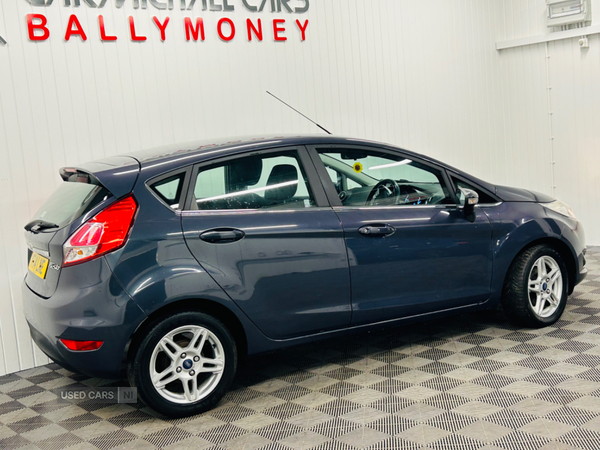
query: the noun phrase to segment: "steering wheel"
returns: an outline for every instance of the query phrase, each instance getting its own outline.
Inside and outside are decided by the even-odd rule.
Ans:
[[[365,205],[375,205],[375,199],[385,199],[392,198],[397,199],[400,194],[400,188],[398,184],[395,180],[389,179],[383,179],[376,184],[368,195]]]

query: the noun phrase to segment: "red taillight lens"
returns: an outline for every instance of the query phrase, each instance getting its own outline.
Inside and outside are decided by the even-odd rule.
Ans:
[[[86,246],[98,245],[100,244],[104,228],[103,223],[96,223],[88,222],[79,228],[76,232],[70,239],[70,244],[75,247]]]
[[[63,246],[64,258],[64,266],[70,265],[90,260],[119,248],[125,244],[137,210],[137,203],[131,195],[110,206],[82,225],[67,241]]]
[[[103,341],[76,341],[72,340],[60,339],[60,340],[69,350],[76,351],[90,351],[99,349],[103,345]]]

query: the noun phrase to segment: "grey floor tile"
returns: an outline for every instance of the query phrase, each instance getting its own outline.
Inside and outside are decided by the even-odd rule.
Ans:
[[[353,447],[362,448],[370,447],[389,438],[389,434],[367,427],[362,427],[336,438],[337,440]]]

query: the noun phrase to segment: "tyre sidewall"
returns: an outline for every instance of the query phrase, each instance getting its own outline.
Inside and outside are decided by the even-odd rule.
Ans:
[[[208,315],[198,312],[187,312],[174,315],[155,324],[141,342],[132,361],[129,363],[128,372],[130,383],[138,388],[138,395],[144,403],[161,414],[172,417],[183,417],[202,413],[212,408],[224,396],[232,382],[237,368],[237,352],[235,342],[226,327],[218,320]],[[184,405],[172,402],[161,396],[154,387],[150,377],[149,369],[151,357],[155,347],[163,337],[173,330],[186,325],[198,325],[206,328],[216,335],[222,344],[225,357],[225,364],[222,376],[217,386],[208,396],[197,402]]]
[[[527,309],[532,321],[540,326],[546,326],[555,323],[562,315],[566,306],[568,294],[568,273],[566,265],[558,252],[551,248],[546,246],[540,248],[532,254],[526,264],[522,282],[524,285],[523,290],[526,294],[526,302]],[[538,316],[533,310],[529,297],[529,276],[536,261],[543,256],[548,256],[554,259],[557,263],[561,272],[563,282],[561,300],[557,310],[551,316],[544,318]]]

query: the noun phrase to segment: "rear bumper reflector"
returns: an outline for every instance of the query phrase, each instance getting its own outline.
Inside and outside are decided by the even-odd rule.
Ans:
[[[76,351],[88,351],[97,350],[103,345],[104,341],[79,341],[63,339],[59,339],[69,350]]]

